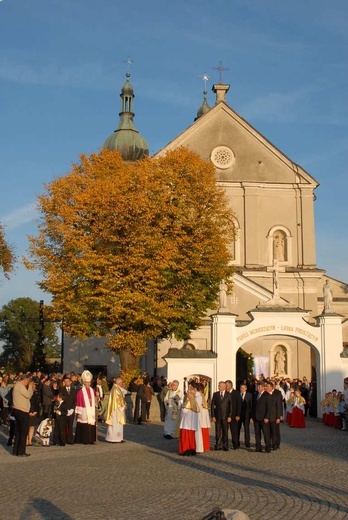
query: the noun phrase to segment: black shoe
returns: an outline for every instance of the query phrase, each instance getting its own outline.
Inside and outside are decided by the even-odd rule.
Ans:
[[[218,451],[223,449],[222,448],[217,446],[215,446],[214,449],[214,451]]]
[[[31,456],[31,454],[25,453],[21,455],[18,455],[22,457],[27,457]]]
[[[127,442],[124,440],[119,441],[122,443],[123,443]]]
[[[12,442],[8,441],[7,444],[7,446],[12,446]]]
[[[228,451],[228,447],[224,447],[223,450],[224,451]]]
[[[271,453],[271,450],[267,450],[266,448],[265,453]]]
[[[164,438],[169,439],[173,439],[173,437],[171,435],[167,434],[166,435],[165,433]]]
[[[256,452],[262,453],[262,449],[255,449],[255,453]]]
[[[251,444],[250,443],[246,443],[245,446],[246,448],[250,448],[251,446]]]

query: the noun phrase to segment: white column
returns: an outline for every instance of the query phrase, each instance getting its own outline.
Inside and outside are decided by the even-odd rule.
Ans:
[[[317,317],[319,323],[321,328],[321,359],[320,364],[321,396],[318,396],[318,401],[322,400],[325,393],[330,391],[334,388],[338,390],[343,388],[343,380],[345,376],[343,369],[343,365],[341,362],[340,354],[342,351],[343,340],[342,333],[342,318],[339,314],[332,313],[323,314]]]
[[[213,385],[213,391],[217,390],[217,385],[219,381],[224,381],[228,379],[231,379],[236,387],[236,354],[235,327],[236,315],[229,313],[219,313],[212,316],[212,349],[217,355]]]

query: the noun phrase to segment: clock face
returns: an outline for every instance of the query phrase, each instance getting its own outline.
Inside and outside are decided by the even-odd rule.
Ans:
[[[233,151],[228,147],[224,146],[220,146],[213,149],[211,153],[211,160],[214,166],[219,169],[227,169],[233,166],[235,162],[235,155]]]

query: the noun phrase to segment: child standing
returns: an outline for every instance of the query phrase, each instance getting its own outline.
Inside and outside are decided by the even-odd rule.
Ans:
[[[64,401],[64,394],[58,393],[55,401],[54,410],[55,414],[54,429],[54,445],[61,446],[65,446],[66,442],[66,419],[68,410],[65,402]]]

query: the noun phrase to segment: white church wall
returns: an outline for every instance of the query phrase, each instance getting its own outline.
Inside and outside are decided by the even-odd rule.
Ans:
[[[72,338],[65,336],[64,341],[65,346],[64,351],[64,364],[63,368],[64,372],[69,372],[73,371],[79,373],[83,371],[85,366],[106,366],[107,370],[107,377],[117,377],[120,373],[119,355],[114,354],[105,344],[107,339],[94,337],[84,339]]]

